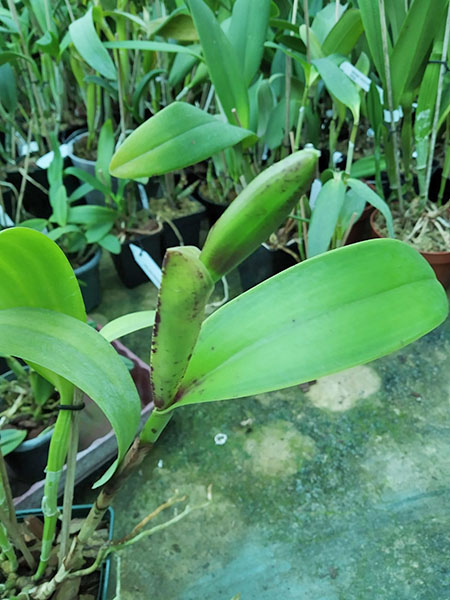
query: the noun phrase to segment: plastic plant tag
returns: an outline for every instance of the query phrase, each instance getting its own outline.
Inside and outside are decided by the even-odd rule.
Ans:
[[[144,250],[138,246],[131,244],[129,246],[134,258],[135,262],[137,263],[147,276],[158,289],[160,288],[161,282],[162,273],[161,269],[149,254]]]
[[[371,82],[370,78],[365,75],[355,67],[348,61],[344,61],[340,66],[341,70],[355,83],[367,92],[369,91]]]
[[[371,79],[365,75],[355,67],[349,61],[344,61],[340,66],[341,70],[355,83],[359,86],[366,92],[370,90]],[[393,121],[397,122],[404,116],[400,105],[398,108],[393,111]],[[391,115],[389,110],[384,110],[384,119],[386,123],[391,123]],[[380,100],[383,104],[383,90],[381,87],[377,86],[380,96]]]
[[[50,151],[39,158],[36,162],[37,166],[43,169],[47,169],[53,161],[54,156],[54,152]],[[72,144],[62,144],[58,147],[62,158],[65,158],[72,150]]]
[[[322,187],[322,182],[318,179],[314,179],[314,180],[311,187],[309,203],[311,209],[313,209],[314,208],[317,197]]]
[[[0,227],[7,227],[14,226],[14,222],[9,216],[0,204]]]

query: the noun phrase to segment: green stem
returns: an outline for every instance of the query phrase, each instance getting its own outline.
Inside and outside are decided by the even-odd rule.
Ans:
[[[308,98],[309,92],[310,87],[308,82],[305,82],[305,86],[302,97],[301,104],[299,111],[295,137],[295,149],[296,151],[299,147],[301,139],[301,134],[303,126],[304,115],[306,107],[306,103]]]
[[[407,196],[412,195],[413,187],[413,179],[411,166],[412,160],[412,142],[413,138],[412,115],[412,96],[409,103],[407,100],[402,107],[404,117],[403,118],[401,133],[402,153]]]
[[[10,563],[10,567],[13,572],[17,571],[18,561],[14,549],[8,537],[6,527],[0,522],[0,548]]]
[[[359,124],[359,120],[355,120],[353,124],[349,141],[348,146],[347,158],[345,172],[345,180],[350,176],[351,167],[353,159],[355,142],[358,128]]]
[[[73,411],[71,414],[71,428],[69,445],[67,457],[67,467],[64,494],[60,549],[58,557],[60,566],[69,549],[70,525],[72,514],[72,509],[75,483],[76,465],[79,437],[79,429],[80,411]],[[73,405],[81,405],[83,400],[83,393],[78,388],[74,390]]]
[[[397,190],[399,205],[401,212],[403,212],[403,197],[401,187],[400,167],[399,158],[399,149],[398,134],[394,119],[394,113],[393,96],[391,80],[389,54],[387,36],[388,36],[387,29],[385,11],[384,0],[378,0],[380,15],[381,32],[386,82],[389,112],[390,114],[390,133],[392,138]]]
[[[57,506],[58,490],[59,483],[67,453],[69,444],[71,425],[71,416],[70,411],[65,410],[61,410],[58,415],[50,443],[44,488],[44,494],[42,502],[42,510],[44,514],[44,526],[41,549],[40,562],[34,578],[38,579],[43,576],[49,560],[52,546],[55,535],[55,531],[58,518],[58,510]],[[73,396],[73,391],[68,389],[61,392],[61,404],[71,404]]]

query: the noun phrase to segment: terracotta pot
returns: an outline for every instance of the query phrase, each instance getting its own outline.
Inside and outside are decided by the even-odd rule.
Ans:
[[[450,289],[450,251],[434,252],[425,252],[419,251],[420,253],[427,261],[433,269],[439,282],[443,285],[445,289]],[[378,214],[378,210],[375,210],[370,217],[370,223],[374,238],[385,238],[377,228],[375,220]]]

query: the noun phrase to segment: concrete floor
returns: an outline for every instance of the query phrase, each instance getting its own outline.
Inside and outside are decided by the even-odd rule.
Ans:
[[[320,380],[308,389],[304,386],[245,399],[186,407],[178,410],[153,452],[120,492],[116,504],[117,535],[123,535],[139,520],[176,492],[187,495],[191,507],[205,502],[208,486],[212,485],[212,502],[174,525],[130,547],[121,554],[121,600],[230,600],[239,594],[243,600],[450,600],[450,320],[438,329],[403,350],[368,365]],[[150,283],[128,291],[120,285],[108,256],[102,259],[103,302],[93,316],[101,323],[132,310],[155,308],[156,290]],[[140,332],[124,339],[128,346],[146,360],[150,333]],[[221,446],[215,440],[218,433],[228,436]],[[92,492],[83,491],[80,500],[92,499]],[[165,517],[176,514],[172,507]]]

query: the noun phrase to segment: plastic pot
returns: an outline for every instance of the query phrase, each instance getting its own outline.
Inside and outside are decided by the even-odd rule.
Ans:
[[[109,594],[111,575],[111,557],[109,556],[104,562],[100,569],[100,575],[96,600],[108,600]],[[106,523],[108,528],[108,539],[110,542],[113,538],[114,528],[114,510],[110,506],[106,511],[103,519]],[[18,510],[16,513],[19,523],[29,516],[34,516],[43,518],[43,513],[41,509],[27,509],[23,510]],[[72,508],[72,518],[83,518],[87,517],[92,505],[74,505]],[[58,508],[62,511],[62,506]]]
[[[245,291],[251,288],[274,275],[298,263],[290,254],[280,249],[274,250],[264,243],[252,254],[238,266],[238,270],[241,281],[242,290]],[[287,244],[294,245],[295,241]]]
[[[149,281],[148,277],[136,262],[130,248],[130,243],[140,247],[148,253],[159,266],[162,266],[163,254],[163,231],[161,227],[155,232],[145,236],[140,236],[129,242],[122,243],[120,254],[111,254],[112,259],[119,277],[124,285],[129,288],[133,288],[141,284]]]
[[[198,204],[198,210],[194,213],[187,215],[174,218],[172,223],[181,237],[181,241],[172,226],[169,222],[164,222],[162,234],[162,251],[163,257],[168,247],[180,246],[182,241],[184,245],[190,245],[199,246],[201,223],[205,215],[206,211],[205,207],[191,198],[192,201]]]
[[[52,213],[52,209],[50,205],[48,194],[28,181],[26,181],[23,199],[23,208],[34,217],[48,219]],[[29,176],[43,187],[44,189],[48,189],[47,170],[36,166],[29,169]],[[14,185],[17,190],[21,190],[22,176],[18,171],[13,171],[8,174],[7,181]],[[14,219],[15,215],[9,214]]]
[[[100,304],[101,300],[101,292],[99,268],[99,264],[101,256],[101,249],[98,249],[92,258],[88,262],[74,270],[74,272],[80,284],[80,288],[83,298],[86,310],[86,312],[90,312]]]
[[[450,289],[450,251],[434,252],[427,252],[419,251],[420,253],[427,261],[433,269],[439,282],[443,285],[445,289]],[[373,237],[380,238],[386,237],[378,230],[376,224],[376,218],[378,214],[378,210],[375,210],[370,217],[370,223],[373,234]]]
[[[77,156],[74,152],[74,145],[83,138],[87,137],[88,133],[84,131],[81,132],[76,132],[69,137],[66,142],[69,146],[69,150],[68,155],[74,167],[81,169],[86,172],[95,177],[96,176],[95,169],[96,161],[90,160]],[[104,196],[99,190],[92,190],[91,192],[87,193],[85,197],[88,204],[99,205],[105,205],[105,200]],[[118,182],[116,178],[112,177],[111,180],[113,192],[116,191]]]

